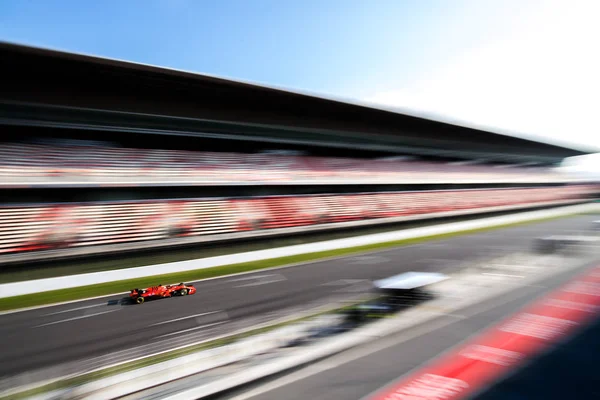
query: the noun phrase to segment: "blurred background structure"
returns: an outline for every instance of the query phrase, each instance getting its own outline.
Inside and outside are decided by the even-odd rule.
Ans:
[[[0,2],[0,180],[0,352],[6,361],[0,368],[0,398],[192,399],[221,394],[224,399],[354,399],[389,391],[424,398],[463,398],[465,387],[480,398],[598,398],[595,371],[600,294],[600,141],[595,105],[600,86],[600,57],[595,56],[600,3],[584,0],[566,3],[556,0],[480,2],[474,0],[378,2],[343,0],[288,2],[136,0],[95,2],[31,0]]]
[[[146,243],[150,246],[219,240],[262,233],[285,234],[289,228],[343,228],[359,221],[382,222],[409,217],[425,218],[449,212],[480,213],[507,207],[518,209],[582,202],[599,192],[594,181],[577,178],[555,168],[567,157],[586,155],[580,151],[309,95],[161,68],[3,43],[0,47],[3,80],[0,104],[0,120],[3,132],[0,147],[0,186],[3,202],[0,209],[0,262],[17,259],[66,256],[83,247],[86,255],[115,248],[105,247],[121,243],[120,250]]]

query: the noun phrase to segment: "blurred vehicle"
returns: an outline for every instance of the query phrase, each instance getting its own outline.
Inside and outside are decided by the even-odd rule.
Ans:
[[[347,316],[350,321],[357,322],[362,322],[370,319],[381,318],[399,311],[404,308],[409,307],[434,298],[433,294],[427,290],[428,286],[440,282],[449,278],[448,276],[440,273],[408,272],[384,279],[375,281],[373,284],[376,295],[374,299],[356,306],[351,309],[347,312]]]
[[[181,296],[192,295],[196,293],[196,288],[192,285],[181,283],[177,284],[171,285],[159,285],[143,289],[135,289],[131,290],[130,297],[135,303],[140,304],[144,303],[146,300],[159,299],[177,296]]]
[[[554,236],[549,236],[537,238],[534,242],[534,251],[541,254],[546,254],[557,253],[568,249],[572,249],[576,246],[583,246],[598,243],[600,239],[594,236],[572,235],[552,235]]]

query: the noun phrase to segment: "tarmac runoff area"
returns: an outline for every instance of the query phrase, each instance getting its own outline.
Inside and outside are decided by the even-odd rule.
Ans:
[[[580,234],[587,231],[596,217],[588,214],[573,217],[473,234],[377,252],[367,255],[346,257],[334,260],[315,262],[269,272],[258,272],[240,277],[229,277],[198,282],[198,295],[146,303],[142,306],[126,306],[119,303],[119,298],[90,300],[0,316],[1,353],[13,361],[0,367],[4,389],[18,381],[22,384],[34,379],[49,379],[68,368],[81,371],[120,361],[153,351],[159,351],[206,339],[283,316],[299,310],[349,298],[362,292],[370,281],[409,271],[452,273],[477,260],[529,250],[535,237],[551,234]],[[407,355],[400,356],[403,365],[409,366],[427,358],[428,351],[452,345],[439,338],[439,344],[422,343],[423,355],[416,342]],[[459,332],[458,337],[477,329],[470,318],[442,317],[452,323],[451,332]],[[377,386],[388,377],[397,378],[400,372],[392,367],[373,370],[372,386]],[[366,376],[348,375],[348,381],[364,381],[365,388],[369,386]],[[473,321],[492,321],[485,313]],[[501,307],[498,312],[507,311]]]

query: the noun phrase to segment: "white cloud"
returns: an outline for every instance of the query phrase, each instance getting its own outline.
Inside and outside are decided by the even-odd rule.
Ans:
[[[393,86],[388,90],[370,95],[363,100],[382,105],[422,111],[481,126],[512,132],[517,135],[585,148],[600,149],[600,123],[596,113],[600,91],[600,54],[597,50],[600,26],[597,21],[600,10],[600,2],[593,0],[577,0],[569,1],[555,0],[542,2],[522,1],[529,8],[513,13],[515,17],[506,21],[506,29],[482,47],[469,49],[444,65],[435,66],[427,78],[401,87]]]

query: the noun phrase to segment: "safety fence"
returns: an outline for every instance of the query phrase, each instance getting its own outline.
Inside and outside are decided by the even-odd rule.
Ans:
[[[270,197],[168,200],[29,205],[0,207],[0,254],[38,251],[44,250],[170,239],[183,237],[216,236],[223,234],[245,232],[249,233],[285,228],[319,226],[336,223],[430,214],[462,210],[475,210],[484,208],[513,205],[532,205],[557,201],[582,199],[598,189],[593,186],[582,186],[472,190],[372,193],[341,195],[274,196]]]
[[[118,183],[139,184],[184,182],[196,185],[254,183],[300,183],[321,184],[391,183],[510,182],[556,182],[569,180],[550,168],[515,166],[504,168],[482,164],[449,163],[399,159],[365,159],[301,156],[259,153],[252,154],[219,152],[120,148],[97,145],[71,145],[67,146],[5,143],[0,145],[0,185],[89,183],[113,184]]]

